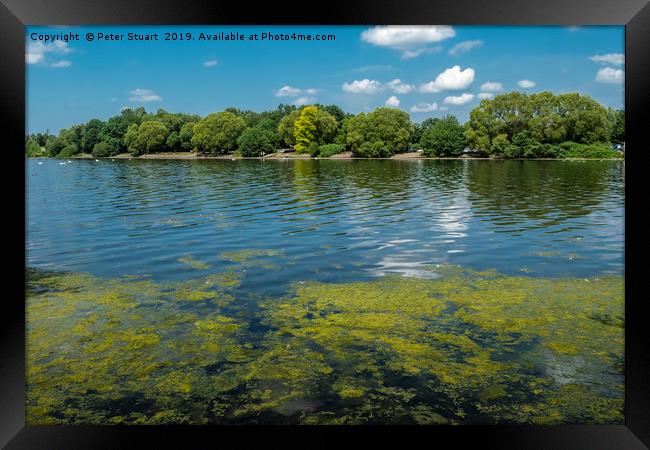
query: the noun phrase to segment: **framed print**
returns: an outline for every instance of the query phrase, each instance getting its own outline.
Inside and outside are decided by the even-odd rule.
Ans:
[[[7,297],[2,342],[2,443],[8,448],[119,448],[202,439],[234,439],[244,446],[261,437],[278,446],[293,434],[328,445],[348,436],[399,442],[411,436],[493,448],[648,448],[648,361],[640,279],[642,175],[642,125],[646,120],[650,7],[641,2],[491,3],[358,2],[329,4],[310,12],[294,4],[251,6],[220,2],[111,2],[2,2],[4,132],[13,211],[6,218],[26,239],[8,238],[12,258],[7,279],[17,292]]]

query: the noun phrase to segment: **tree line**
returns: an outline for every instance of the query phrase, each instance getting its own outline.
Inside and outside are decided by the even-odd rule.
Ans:
[[[468,123],[462,124],[453,116],[427,119],[415,124],[407,113],[395,108],[381,107],[367,113],[349,114],[336,105],[316,105],[299,106],[281,104],[274,110],[260,112],[231,108],[204,116],[168,112],[160,108],[155,114],[147,113],[144,108],[127,109],[105,121],[97,119],[61,130],[58,134],[36,133],[26,136],[26,156],[70,157],[80,154],[91,154],[96,157],[108,157],[127,152],[134,156],[158,152],[196,152],[207,155],[234,153],[246,157],[257,157],[288,148],[314,156],[327,157],[347,150],[359,157],[389,157],[397,153],[418,150],[428,157],[459,157],[467,147],[483,156],[497,155],[508,158],[547,157],[609,157],[617,155],[610,144],[624,142],[624,111],[607,109],[589,97],[575,93],[555,95],[549,92],[530,94],[511,92],[483,100],[471,111]]]

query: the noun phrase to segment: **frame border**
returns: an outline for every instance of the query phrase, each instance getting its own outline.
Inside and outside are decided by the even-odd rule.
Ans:
[[[26,120],[25,91],[24,34],[26,25],[103,24],[123,25],[136,24],[158,25],[307,24],[358,25],[375,24],[550,25],[625,25],[626,80],[625,87],[626,145],[634,150],[627,155],[625,191],[625,281],[626,285],[625,328],[625,425],[498,426],[374,427],[351,428],[347,427],[233,427],[153,426],[139,427],[117,426],[25,426],[25,318],[24,314],[25,246],[19,239],[9,240],[10,254],[18,264],[8,269],[7,278],[14,281],[15,295],[6,295],[3,307],[3,325],[0,329],[0,445],[9,449],[32,448],[105,448],[151,446],[155,442],[184,445],[198,437],[217,445],[231,438],[245,445],[262,435],[271,442],[286,445],[287,431],[309,434],[311,444],[325,445],[343,437],[361,437],[398,442],[415,437],[447,441],[455,445],[472,444],[492,448],[561,449],[565,448],[616,449],[641,449],[650,447],[650,352],[644,342],[648,336],[642,309],[640,256],[641,220],[634,203],[641,201],[642,154],[634,151],[643,148],[643,127],[649,123],[648,104],[650,97],[650,4],[643,0],[573,0],[569,3],[561,0],[494,0],[489,3],[478,0],[431,2],[424,0],[357,0],[354,4],[338,0],[307,11],[304,3],[292,0],[251,6],[240,2],[184,0],[180,9],[173,0],[50,0],[0,0],[0,45],[2,57],[0,69],[1,128],[8,147],[23,147]],[[24,191],[9,197],[12,214],[11,225],[19,236],[25,234],[25,199],[27,174],[24,155],[8,148],[10,165],[24,170],[9,170],[5,191],[13,194],[19,185]]]

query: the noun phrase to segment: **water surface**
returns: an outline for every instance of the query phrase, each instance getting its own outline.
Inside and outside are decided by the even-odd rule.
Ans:
[[[549,423],[623,423],[623,255],[624,161],[266,161],[250,160],[188,161],[34,160],[27,161],[28,366],[27,417],[29,423]]]

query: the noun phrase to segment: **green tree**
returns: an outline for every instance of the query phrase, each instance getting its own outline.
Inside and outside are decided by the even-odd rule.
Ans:
[[[135,109],[127,108],[123,109],[120,115],[109,118],[106,122],[100,134],[100,141],[107,141],[112,138],[116,141],[112,142],[119,142],[119,152],[127,151],[127,146],[125,144],[125,135],[130,126],[134,124],[139,125],[146,116],[147,118],[147,114],[144,108],[140,107]]]
[[[420,141],[420,145],[426,156],[458,156],[462,154],[465,144],[464,128],[459,123],[457,119],[453,116],[448,115],[442,119],[435,120],[424,132]]]
[[[254,128],[248,128],[244,130],[237,140],[239,153],[245,157],[255,157],[274,152],[274,147],[272,141],[274,132],[257,127]]]
[[[164,149],[165,144],[169,134],[169,130],[163,123],[156,121],[149,120],[142,122],[139,126],[134,124],[129,127],[125,135],[124,142],[130,152],[135,156],[161,150]]]
[[[624,110],[615,110],[609,107],[608,112],[608,119],[610,126],[610,142],[621,143],[625,141],[625,117]]]
[[[237,139],[246,127],[246,121],[231,112],[225,112],[214,113],[199,121],[193,128],[193,136],[191,142],[194,147],[199,151],[214,154],[220,154],[235,151]]]
[[[283,117],[278,124],[278,133],[283,142],[290,147],[292,147],[296,145],[294,130],[295,123],[300,115],[300,111],[296,110]]]
[[[179,139],[180,143],[180,148],[185,151],[191,151],[193,147],[191,142],[193,135],[193,128],[196,122],[188,122],[183,124],[178,134]]]
[[[470,118],[466,126],[465,136],[470,146],[488,154],[496,152],[512,155],[516,154],[549,156],[557,153],[559,144],[566,141],[588,144],[592,143],[605,142],[609,140],[610,125],[605,108],[593,99],[576,93],[556,95],[549,92],[544,92],[528,95],[517,91],[497,96],[491,100],[486,99],[470,112]],[[512,145],[517,146],[514,137],[522,133],[526,133],[525,146],[517,150],[507,147]]]
[[[294,125],[295,148],[298,153],[307,153],[312,142],[317,142],[317,136],[318,108],[314,106],[306,106],[301,112]]]
[[[169,134],[166,141],[166,146],[169,151],[179,151],[181,148],[181,142],[179,134],[177,131],[173,131],[169,133]]]
[[[83,133],[81,137],[81,143],[80,147],[83,152],[90,153],[93,149],[96,144],[102,141],[102,133],[104,126],[104,122],[98,119],[92,119],[84,126]]]
[[[420,147],[421,140],[424,133],[429,129],[433,127],[441,119],[437,118],[428,118],[423,121],[414,125],[413,143]]]
[[[51,137],[47,142],[45,147],[47,155],[51,157],[55,157],[62,151],[66,144],[63,140],[58,137]]]
[[[36,139],[31,138],[27,140],[25,151],[25,155],[29,157],[42,156],[44,152],[39,144]]]
[[[347,143],[356,155],[364,157],[388,157],[394,154],[408,149],[414,133],[414,127],[407,112],[392,108],[379,108],[369,114],[361,113],[350,119],[348,126]]]

